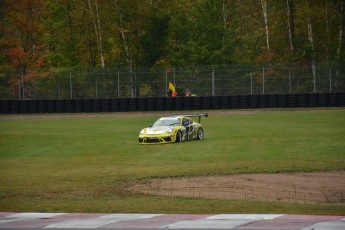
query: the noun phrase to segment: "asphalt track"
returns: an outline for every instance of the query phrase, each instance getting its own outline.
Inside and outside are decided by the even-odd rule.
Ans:
[[[345,230],[345,216],[300,215],[270,214],[221,214],[217,215],[197,214],[109,214],[75,213],[20,213],[0,212],[0,229],[41,229],[45,228],[52,229],[87,229],[91,228],[110,229],[124,229],[128,230],[141,229],[213,229],[228,229],[255,230],[264,229],[268,230],[273,229],[296,230]]]

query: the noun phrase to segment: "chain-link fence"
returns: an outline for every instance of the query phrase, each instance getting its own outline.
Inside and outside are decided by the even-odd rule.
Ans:
[[[261,67],[241,66],[211,67],[207,66],[195,67],[185,67],[162,69],[140,69],[131,72],[121,69],[110,69],[87,72],[73,71],[73,70],[47,75],[43,77],[22,76],[11,73],[2,73],[0,80],[0,99],[97,99],[120,98],[159,97],[170,96],[168,89],[169,81],[173,84],[179,96],[185,96],[186,92],[190,92],[194,95],[201,96],[218,96],[252,94],[321,93],[345,92],[345,65],[339,65],[333,66],[317,66],[314,75],[310,66],[306,65],[294,66],[289,65],[283,66],[271,66]]]

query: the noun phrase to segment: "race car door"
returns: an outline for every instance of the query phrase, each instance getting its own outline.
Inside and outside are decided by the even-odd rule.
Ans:
[[[190,119],[185,117],[184,119],[183,117],[182,123],[183,125],[186,129],[186,140],[188,140],[192,139],[192,138],[194,131],[193,121]]]

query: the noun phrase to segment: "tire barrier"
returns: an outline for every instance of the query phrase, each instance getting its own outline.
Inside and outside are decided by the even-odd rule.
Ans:
[[[279,94],[257,95],[214,96],[200,97],[170,97],[148,98],[131,98],[109,99],[90,99],[68,100],[0,100],[0,114],[21,114],[44,113],[68,113],[111,112],[146,111],[167,111],[198,110],[240,109],[271,108],[289,108],[328,107],[345,107],[345,92],[340,93],[310,94]]]

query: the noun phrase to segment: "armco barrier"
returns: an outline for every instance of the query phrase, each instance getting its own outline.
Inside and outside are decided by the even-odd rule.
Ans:
[[[231,109],[266,108],[295,108],[302,107],[306,108],[311,107],[338,107],[345,106],[345,92],[340,93],[312,94],[280,94],[258,95],[215,96],[211,97],[174,97],[144,98],[97,99],[61,100],[0,100],[0,114],[7,114],[54,113],[107,112],[149,111],[163,111],[186,110],[208,110]]]

